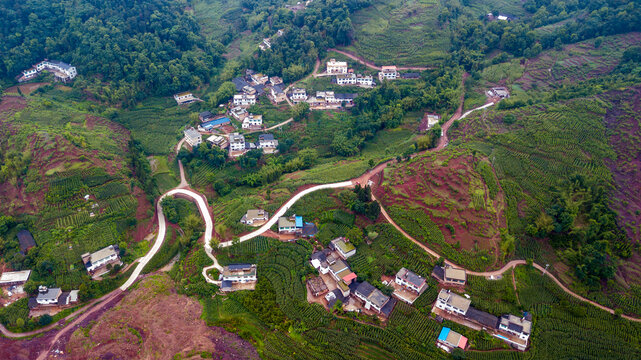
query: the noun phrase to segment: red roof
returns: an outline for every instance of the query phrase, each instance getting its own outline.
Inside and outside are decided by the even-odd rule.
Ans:
[[[461,337],[459,340],[458,347],[462,349],[465,349],[467,344],[468,340],[466,337],[462,336]]]
[[[342,278],[345,282],[349,282],[357,278],[357,275],[355,273],[351,272],[351,273],[347,275]]]

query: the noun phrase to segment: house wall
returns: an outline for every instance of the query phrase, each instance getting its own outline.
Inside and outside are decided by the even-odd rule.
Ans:
[[[457,313],[461,315],[465,315],[466,312],[460,309],[454,307],[444,302],[439,299],[437,299],[436,307],[440,309]]]

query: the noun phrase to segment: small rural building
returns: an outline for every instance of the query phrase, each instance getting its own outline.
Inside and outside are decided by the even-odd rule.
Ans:
[[[307,97],[306,90],[301,88],[294,88],[291,95],[291,99],[294,103],[298,103],[307,100]]]
[[[24,285],[30,277],[31,270],[22,270],[24,271],[3,272],[0,278],[0,286],[4,287],[13,286],[17,286]]]
[[[301,236],[304,238],[309,238],[313,237],[317,234],[319,230],[317,226],[313,223],[309,222],[305,222],[301,231]]]
[[[120,263],[119,253],[119,249],[117,245],[111,245],[93,253],[86,253],[81,256],[83,262],[88,273],[93,273],[98,269],[114,263]]]
[[[224,266],[220,276],[220,281],[228,281],[232,283],[245,283],[257,281],[257,264],[232,264]]]
[[[344,104],[350,106],[354,105],[354,99],[359,95],[355,93],[348,93],[342,94],[338,93],[334,95],[334,102],[337,103]]]
[[[59,288],[48,288],[45,286],[40,286],[38,290],[38,294],[36,297],[36,301],[38,305],[57,305],[62,294],[62,290]]]
[[[236,77],[231,80],[232,84],[233,82],[235,86],[237,92],[242,92],[245,87],[250,87],[251,85],[247,80],[246,78],[242,77]]]
[[[263,123],[263,119],[262,115],[249,114],[251,115],[245,117],[242,123],[242,128],[245,129],[259,129],[261,128]]]
[[[335,79],[337,84],[340,85],[356,85],[356,74],[350,73],[346,74],[338,74]]]
[[[498,329],[510,334],[517,336],[522,340],[528,341],[531,332],[531,328],[532,324],[530,314],[523,317],[519,317],[511,314],[503,315],[500,319]]]
[[[235,94],[233,98],[233,105],[236,106],[245,106],[247,107],[255,104],[256,102],[256,95],[240,94]]]
[[[241,218],[240,222],[243,224],[253,226],[258,226],[262,225],[269,220],[269,214],[265,210],[259,209],[251,209]]]
[[[231,108],[229,112],[231,116],[240,121],[243,121],[248,115],[248,111],[245,109],[241,107],[237,106],[238,107]]]
[[[310,262],[312,266],[316,269],[322,274],[327,274],[329,271],[329,266],[335,262],[336,258],[330,250],[326,248],[320,251],[317,251],[312,254]]]
[[[390,297],[389,297],[384,294],[379,290],[372,285],[365,281],[359,284],[355,290],[354,295],[364,303],[364,308],[368,310],[372,309],[380,313],[384,306],[390,301]]]
[[[192,127],[191,128],[184,130],[184,134],[186,142],[192,147],[196,147],[202,143],[202,136],[197,130]]]
[[[224,137],[219,135],[211,135],[205,140],[215,146],[217,146],[221,148],[222,149],[226,148],[229,144],[228,143]]]
[[[273,153],[277,151],[278,144],[278,140],[275,140],[273,134],[263,134],[259,135],[257,147],[260,149],[262,149],[264,153]],[[303,226],[301,224],[301,230]]]
[[[346,74],[348,71],[348,67],[347,62],[340,61],[336,61],[336,59],[332,58],[326,63],[327,67],[327,71],[326,69],[327,74]]]
[[[328,292],[328,288],[321,276],[317,276],[311,278],[307,280],[307,286],[313,296],[316,297],[320,296]]]
[[[285,93],[282,85],[275,85],[271,87],[271,96],[274,101],[274,102],[278,103],[286,100],[286,95]]]
[[[259,43],[259,48],[263,51],[264,51],[271,48],[271,42],[270,38],[264,38],[260,45]]]
[[[204,111],[200,113],[199,114],[199,120],[202,122],[204,122],[214,118],[214,114],[209,111]]]
[[[252,80],[254,84],[259,84],[264,85],[269,81],[269,77],[260,73],[254,73],[250,75],[250,79]]]
[[[17,236],[20,248],[20,253],[24,255],[32,248],[33,248],[37,245],[36,244],[35,240],[32,235],[28,230],[20,230],[17,234]]]
[[[303,217],[294,215],[289,217],[280,217],[278,221],[278,233],[295,233],[300,230],[303,226]]]
[[[269,80],[270,85],[274,86],[278,85],[283,84],[283,79],[277,76],[272,76],[274,77],[270,77]]]
[[[441,291],[439,292],[435,306],[440,309],[450,312],[456,313],[465,316],[471,304],[471,300],[445,289],[441,289]]]
[[[244,135],[238,133],[234,133],[229,136],[230,150],[233,151],[240,151],[245,149],[245,140]]]
[[[184,93],[179,93],[174,95],[174,98],[179,105],[187,104],[200,100],[191,93],[192,92],[182,92]]]
[[[466,281],[466,273],[464,269],[458,269],[453,267],[449,265],[446,265],[443,267],[436,265],[433,270],[432,275],[440,282],[447,285],[465,285]]]
[[[492,97],[507,98],[511,97],[510,96],[508,89],[504,87],[493,87],[488,91],[488,95]]]
[[[425,132],[432,128],[437,124],[438,124],[440,120],[440,116],[436,114],[425,114],[419,126],[419,132]]]
[[[242,88],[242,92],[245,94],[251,95],[255,95],[257,91],[256,90],[254,87],[247,85]]]
[[[399,76],[403,79],[420,79],[420,74],[418,73],[403,73]]]
[[[231,124],[231,120],[226,117],[222,117],[217,119],[212,119],[208,121],[204,122],[197,126],[200,131],[211,131],[214,129],[219,128],[223,126]]]
[[[387,80],[395,80],[398,78],[398,74],[397,67],[395,66],[382,66],[381,70],[379,73],[379,79],[380,81]]]
[[[397,273],[395,278],[395,282],[400,285],[404,287],[417,293],[421,293],[427,285],[426,279],[403,267]]]
[[[337,251],[340,257],[345,260],[350,257],[356,254],[356,250],[353,244],[349,242],[349,240],[343,237],[338,238],[334,239],[330,242],[329,247],[333,250]]]
[[[460,334],[446,327],[443,327],[437,339],[437,346],[442,349],[448,352],[455,348],[465,349],[467,347],[468,339]]]
[[[466,319],[473,321],[481,325],[487,329],[496,329],[498,325],[498,317],[483,311],[478,310],[473,307],[469,307],[469,308],[465,315]]]
[[[336,302],[341,301],[341,304],[345,302],[346,298],[342,293],[342,291],[338,288],[337,288],[331,292],[329,292],[325,295],[325,299],[328,303],[328,307],[331,309],[336,303]]]

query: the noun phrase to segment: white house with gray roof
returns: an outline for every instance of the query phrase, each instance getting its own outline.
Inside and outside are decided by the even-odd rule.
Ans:
[[[443,310],[455,313],[462,315],[465,315],[470,307],[471,300],[445,289],[441,289],[438,295],[436,303],[436,307]]]
[[[197,130],[192,127],[191,128],[184,130],[184,134],[186,142],[193,148],[199,146],[202,142],[202,136]]]
[[[86,269],[88,273],[93,273],[100,268],[109,265],[107,264],[118,263],[120,262],[119,253],[119,249],[116,245],[111,245],[107,247],[90,254],[91,253],[84,253],[81,257]]]
[[[62,294],[62,290],[59,288],[48,288],[45,286],[40,286],[38,290],[38,294],[36,298],[37,304],[42,305],[53,305],[58,304],[59,299]]]
[[[357,298],[364,302],[364,308],[368,310],[372,309],[378,312],[390,301],[390,297],[389,297],[384,294],[379,290],[372,285],[367,282],[361,282],[355,290],[354,294]]]
[[[403,267],[398,272],[395,277],[395,281],[397,284],[414,291],[420,294],[427,285],[425,278]]]

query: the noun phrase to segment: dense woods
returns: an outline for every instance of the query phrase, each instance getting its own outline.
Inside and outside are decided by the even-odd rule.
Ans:
[[[147,95],[166,95],[200,85],[208,82],[213,70],[220,62],[224,49],[220,43],[202,36],[198,25],[193,17],[183,12],[180,3],[167,0],[101,1],[79,0],[48,1],[33,0],[29,1],[5,1],[0,9],[3,24],[0,28],[0,76],[7,79],[20,75],[21,71],[46,58],[65,61],[77,67],[80,76],[75,85],[81,87],[95,84],[96,79],[103,79],[106,83],[95,86],[98,94],[106,101],[130,103]]]

